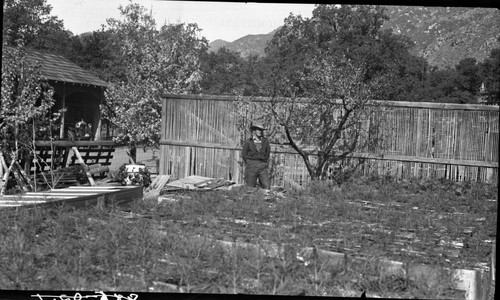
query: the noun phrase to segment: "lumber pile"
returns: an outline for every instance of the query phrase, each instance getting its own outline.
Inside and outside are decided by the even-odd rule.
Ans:
[[[150,186],[146,189],[146,194],[145,192],[144,199],[145,201],[152,200],[157,200],[162,190],[169,180],[170,179],[170,175],[158,175],[153,181]]]
[[[174,181],[169,183],[162,189],[161,194],[174,191],[185,190],[200,190],[198,191],[207,190],[211,190],[218,189],[229,186],[236,183],[234,181],[228,180],[221,178],[212,178],[193,175],[185,178]]]

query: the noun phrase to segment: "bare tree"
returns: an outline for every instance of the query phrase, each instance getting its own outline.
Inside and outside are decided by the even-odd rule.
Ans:
[[[327,57],[319,59],[309,66],[309,74],[303,77],[304,83],[303,88],[306,92],[307,98],[294,97],[294,91],[289,88],[282,81],[282,87],[276,89],[275,96],[271,97],[268,113],[272,114],[276,123],[282,127],[289,145],[301,156],[312,180],[327,179],[330,166],[346,158],[358,149],[365,148],[367,143],[372,142],[367,137],[370,115],[376,111],[376,107],[370,103],[371,96],[380,85],[378,80],[365,80],[366,69],[362,63],[356,64],[348,60],[338,61]],[[278,95],[293,95],[287,98]]]

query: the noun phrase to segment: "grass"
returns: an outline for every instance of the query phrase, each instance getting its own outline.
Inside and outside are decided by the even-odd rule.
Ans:
[[[184,192],[168,195],[177,201],[139,202],[126,209],[113,207],[74,210],[70,208],[21,210],[1,213],[4,220],[0,225],[0,271],[0,289],[32,289],[185,292],[358,296],[366,290],[367,294],[389,297],[448,298],[454,296],[450,276],[443,276],[437,285],[430,286],[423,278],[411,278],[384,274],[379,259],[384,257],[408,263],[423,263],[451,268],[473,268],[478,263],[488,261],[492,246],[484,240],[496,240],[497,202],[487,200],[497,200],[497,186],[471,182],[455,183],[446,181],[412,180],[397,182],[390,178],[356,178],[337,187],[321,182],[312,183],[303,191],[287,191],[285,195],[268,198],[262,193],[244,187],[228,191]],[[302,262],[296,255],[304,246],[344,253],[349,257],[366,257],[365,261],[348,259],[344,265],[325,264],[315,252]],[[284,252],[274,256],[264,250],[233,246],[234,241],[258,245],[268,241],[284,247]],[[455,248],[450,242],[461,240],[465,247]],[[227,242],[225,246],[216,240]]]

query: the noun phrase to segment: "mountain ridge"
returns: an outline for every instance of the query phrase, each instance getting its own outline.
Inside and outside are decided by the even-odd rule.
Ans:
[[[500,46],[500,10],[493,8],[445,7],[393,6],[382,6],[387,9],[386,13],[390,19],[383,24],[382,29],[391,29],[396,34],[402,34],[407,36],[416,44],[412,52],[427,59],[430,65],[440,68],[452,68],[457,65],[460,60],[469,57],[475,58],[479,63],[489,56],[492,49]],[[217,51],[220,47],[225,47],[230,50],[240,52],[241,57],[246,57],[250,54],[264,56],[266,43],[270,40],[278,29],[266,34],[252,34],[246,35],[232,42],[217,40],[210,43],[209,51]]]

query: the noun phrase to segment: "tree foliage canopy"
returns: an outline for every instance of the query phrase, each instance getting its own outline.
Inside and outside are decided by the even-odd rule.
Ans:
[[[53,90],[41,74],[39,66],[27,62],[25,53],[22,49],[7,47],[2,48],[2,79],[0,109],[0,150],[6,153],[16,153],[32,148],[32,139],[50,136],[50,122],[52,117],[58,118],[58,114],[50,116],[51,109],[54,103],[53,97]]]
[[[121,20],[112,19],[108,20],[109,31],[112,35],[113,61],[119,65],[115,68],[121,73],[116,74],[105,94],[106,98],[106,104],[103,108],[105,117],[120,128],[122,132],[118,137],[119,141],[131,143],[144,143],[150,145],[158,145],[160,137],[161,119],[161,93],[195,93],[199,91],[201,78],[199,58],[201,53],[205,52],[208,48],[206,39],[198,37],[198,27],[194,24],[163,25],[158,31],[155,21],[144,8],[137,4],[130,4],[125,7],[120,6]]]
[[[50,15],[52,7],[46,3],[46,0],[5,0],[3,4],[3,41],[4,45],[15,46],[22,46],[47,51],[58,54],[66,54],[70,48],[70,40],[72,34],[64,29],[63,22],[55,16]]]
[[[492,104],[500,105],[500,48],[496,48],[491,51],[490,55],[481,65],[481,73],[485,86],[485,90],[484,92],[487,103]]]
[[[203,76],[201,83],[201,87],[204,93],[211,94],[227,95],[228,94],[235,94],[237,88],[241,87],[243,85],[244,77],[244,72],[243,68],[245,60],[239,55],[241,54],[223,47],[216,52],[204,53],[201,58],[201,68]]]
[[[334,163],[346,157],[355,150],[363,133],[362,122],[368,118],[367,102],[375,97],[391,79],[393,69],[397,67],[398,54],[402,48],[407,52],[408,46],[407,40],[398,38],[379,30],[385,17],[384,10],[377,6],[364,7],[358,6],[347,6],[319,5],[313,12],[313,18],[307,19],[292,15],[285,20],[285,24],[275,35],[266,49],[270,67],[267,89],[267,93],[272,96],[270,114],[272,114],[276,123],[282,126],[289,144],[301,155],[312,179],[325,179],[328,175],[329,167]]]

